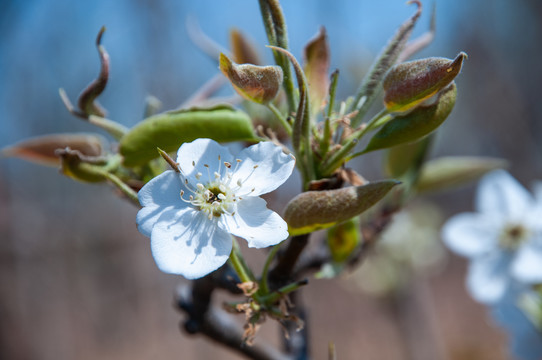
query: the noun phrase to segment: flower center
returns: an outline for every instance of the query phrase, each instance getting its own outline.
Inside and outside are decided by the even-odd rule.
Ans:
[[[236,196],[235,192],[241,187],[243,182],[247,180],[252,174],[257,165],[255,165],[253,171],[243,180],[237,180],[236,186],[231,187],[232,175],[237,169],[242,160],[238,160],[236,165],[232,172],[232,165],[225,161],[222,168],[221,156],[218,156],[219,165],[218,170],[212,176],[207,163],[203,165],[206,169],[208,182],[198,182],[195,187],[189,183],[186,177],[184,181],[185,185],[192,194],[188,199],[184,199],[184,190],[181,190],[180,195],[182,200],[192,205],[205,213],[210,220],[220,217],[223,214],[234,215],[235,211],[234,203],[242,197]],[[201,172],[197,172],[195,176],[198,181],[204,176]]]
[[[499,239],[499,243],[500,247],[506,250],[512,251],[517,249],[527,238],[529,233],[527,229],[523,226],[519,224],[507,224],[503,229],[500,235]]]

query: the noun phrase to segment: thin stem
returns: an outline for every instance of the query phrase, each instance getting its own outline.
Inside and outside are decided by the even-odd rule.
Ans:
[[[303,280],[297,281],[282,287],[277,290],[266,296],[261,297],[260,300],[265,303],[274,303],[279,300],[282,296],[297,290],[301,287],[307,285],[309,280],[305,279]]]
[[[321,172],[324,176],[329,175],[344,163],[347,161],[346,158],[347,154],[356,146],[361,138],[369,131],[375,128],[375,124],[380,122],[381,119],[387,118],[389,114],[386,109],[383,109],[370,120],[367,124],[347,138],[342,148],[336,152],[328,159],[323,164]]]
[[[292,134],[292,128],[290,124],[280,111],[276,107],[275,105],[271,103],[267,103],[266,105],[268,109],[272,112],[279,121],[290,137]]]
[[[329,99],[327,113],[327,117],[330,118],[332,114],[334,106],[336,94],[336,90],[338,82],[339,70],[335,70],[331,75],[331,82],[329,92]]]
[[[236,239],[232,237],[233,248],[232,246],[232,251],[229,258],[231,264],[238,276],[242,283],[253,281],[254,277],[252,273],[246,264],[244,260],[240,251],[239,246]]]
[[[105,177],[111,182],[125,195],[129,198],[134,205],[139,206],[140,206],[140,204],[138,198],[137,193],[119,178],[115,175],[111,173],[105,171],[104,170],[103,175]]]

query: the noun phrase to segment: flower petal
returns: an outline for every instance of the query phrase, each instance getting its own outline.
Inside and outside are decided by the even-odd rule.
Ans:
[[[199,172],[203,174],[204,183],[215,178],[208,179],[208,171],[212,177],[215,172],[219,172],[219,168],[224,170],[224,162],[233,162],[233,157],[227,147],[225,147],[210,139],[205,139],[197,139],[190,143],[186,143],[182,144],[177,153],[177,163],[179,163],[183,175],[187,177],[189,182],[193,184],[200,182],[195,176]],[[203,165],[208,165],[208,170],[205,166]]]
[[[203,277],[223,265],[229,257],[232,247],[232,240],[230,235],[217,227],[215,222],[211,221],[202,213],[189,208],[181,211],[175,210],[169,210],[165,211],[153,228],[151,235],[151,250],[157,265],[163,272],[182,275],[188,279],[193,279]]]
[[[447,221],[442,229],[442,234],[443,240],[451,250],[460,255],[471,258],[485,253],[498,246],[498,232],[497,227],[489,217],[476,213],[463,213],[454,216]]]
[[[180,192],[183,187],[179,174],[172,170],[168,170],[154,178],[139,190],[138,196],[140,203],[143,207],[138,213],[136,219],[138,229],[143,235],[147,236],[151,235],[152,228],[161,215],[163,211],[174,208],[180,210],[189,206],[180,199]]]
[[[520,281],[531,284],[542,283],[542,247],[531,244],[524,244],[518,251],[513,262],[511,271],[513,276]]]
[[[498,253],[476,258],[471,261],[467,278],[467,288],[475,300],[485,304],[493,304],[503,298],[510,283],[509,270],[511,259],[509,255],[502,253]]]
[[[533,196],[515,179],[507,172],[503,170],[496,170],[483,177],[479,184],[476,199],[476,207],[479,212],[493,215],[513,221],[521,220],[532,208],[534,204]]]
[[[180,199],[180,192],[182,184],[182,180],[179,174],[172,170],[167,170],[151,180],[140,189],[138,196],[139,201],[142,206],[150,206],[154,205],[159,206],[169,206],[174,205],[178,202],[182,202]]]
[[[292,155],[288,155],[283,152],[281,147],[276,145],[271,142],[261,142],[244,149],[236,157],[242,161],[232,177],[232,184],[237,184],[240,179],[242,183],[241,189],[237,191],[237,195],[245,195],[256,196],[273,191],[285,182],[291,174],[295,165],[295,159]]]
[[[246,239],[249,247],[260,248],[276,245],[288,237],[287,224],[278,214],[266,208],[266,201],[258,197],[244,197],[238,204],[234,216],[222,215],[223,220],[218,224],[225,230],[232,234]]]

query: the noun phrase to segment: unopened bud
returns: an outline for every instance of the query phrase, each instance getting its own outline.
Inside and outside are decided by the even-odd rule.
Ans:
[[[262,104],[268,103],[274,99],[278,93],[281,87],[283,79],[283,73],[281,68],[277,66],[260,66],[249,64],[238,65],[231,60],[225,55],[221,53],[219,61],[219,67],[222,72],[230,81],[237,92],[246,99]]]
[[[383,82],[383,87],[385,92],[384,101],[386,107],[389,112],[405,112],[415,107],[425,100],[431,97],[449,85],[459,73],[461,69],[463,61],[467,56],[463,51],[453,60],[442,58],[430,58],[412,61],[399,64],[390,69]]]

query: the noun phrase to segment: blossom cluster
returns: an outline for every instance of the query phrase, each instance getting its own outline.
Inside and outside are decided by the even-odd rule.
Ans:
[[[474,299],[490,307],[495,320],[507,330],[511,338],[513,352],[519,359],[536,360],[542,359],[542,330],[538,321],[520,308],[519,303],[520,299],[527,294],[536,294],[535,289],[542,284],[542,188],[539,183],[534,197],[516,180],[504,170],[497,170],[483,177],[478,188],[475,204],[477,212],[458,214],[449,219],[442,229],[442,236],[445,243],[452,251],[469,259],[469,266],[467,278],[467,288]]]

